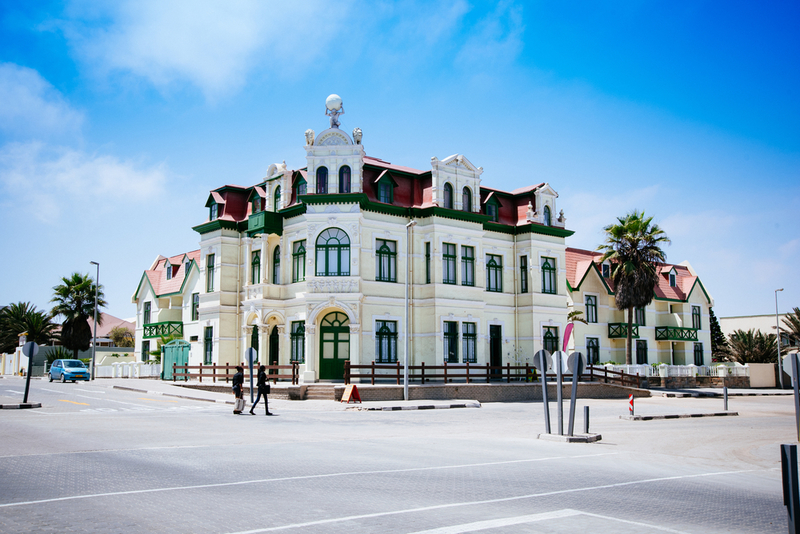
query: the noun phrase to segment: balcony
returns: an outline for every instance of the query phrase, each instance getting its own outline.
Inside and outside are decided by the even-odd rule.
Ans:
[[[676,327],[667,326],[663,327],[656,327],[655,329],[656,341],[697,341],[697,330],[693,328],[683,327]]]
[[[158,338],[162,336],[167,337],[171,335],[183,338],[183,324],[179,321],[166,321],[164,322],[145,324],[143,328],[144,330],[143,338]]]
[[[608,323],[608,337],[611,339],[627,338],[627,323]],[[632,338],[639,338],[638,324],[632,324]]]
[[[282,218],[279,213],[265,211],[250,215],[248,219],[247,232],[249,236],[256,234],[273,234],[282,235]]]

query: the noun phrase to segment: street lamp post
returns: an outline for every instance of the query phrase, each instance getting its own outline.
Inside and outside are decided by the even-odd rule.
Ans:
[[[780,330],[778,308],[778,302],[777,293],[784,290],[783,288],[775,290],[776,317],[776,331],[777,341],[778,363],[778,371],[781,390],[784,386],[783,381],[783,373],[781,357],[780,344]]]
[[[90,261],[90,264],[95,265],[97,269],[96,274],[95,300],[94,305],[93,341],[92,348],[91,371],[91,380],[95,380],[95,361],[97,337],[97,309],[99,285],[99,262]]]
[[[410,287],[410,281],[412,270],[411,266],[412,262],[411,253],[411,228],[417,224],[416,220],[412,220],[406,224],[407,233],[406,270],[405,293],[405,339],[404,343],[405,347],[404,354],[404,400],[409,401],[409,362],[410,358],[409,347],[409,341],[410,329],[409,325],[410,317],[409,301]]]

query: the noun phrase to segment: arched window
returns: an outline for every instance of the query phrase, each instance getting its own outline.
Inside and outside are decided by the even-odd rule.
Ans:
[[[273,284],[280,284],[280,261],[281,257],[280,252],[280,246],[276,246],[274,250],[273,257]]]
[[[349,166],[343,165],[339,170],[339,193],[350,193],[351,187],[351,170]]]
[[[274,199],[274,210],[275,212],[279,211],[280,207],[281,193],[281,189],[279,185],[275,190]]]
[[[327,194],[328,188],[327,189],[328,181],[328,168],[322,166],[317,169],[316,174],[316,194]]]
[[[545,226],[551,226],[551,212],[549,206],[545,205],[543,211],[543,222]]]
[[[348,235],[340,229],[336,228],[330,228],[321,232],[316,242],[316,276],[349,276],[350,252],[350,241]]]
[[[260,251],[253,251],[251,261],[251,284],[259,284],[261,272],[260,267]]]
[[[444,196],[443,203],[445,208],[449,209],[453,209],[453,188],[451,184],[445,183],[443,191],[443,198]]]
[[[472,202],[472,198],[471,191],[468,187],[464,187],[462,193],[462,210],[466,212],[471,212]]]

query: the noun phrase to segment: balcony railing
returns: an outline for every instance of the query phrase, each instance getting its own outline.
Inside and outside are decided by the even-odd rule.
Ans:
[[[668,326],[664,327],[656,327],[655,330],[656,340],[661,341],[697,341],[697,330],[693,328],[683,327],[677,327]]]
[[[608,336],[610,339],[627,338],[627,323],[608,323]],[[633,323],[632,328],[632,338],[639,338],[639,331],[638,329],[639,325]]]
[[[162,336],[167,337],[174,335],[178,337],[183,337],[183,326],[182,322],[176,321],[166,321],[157,323],[145,324],[143,328],[144,330],[143,338],[157,338]]]

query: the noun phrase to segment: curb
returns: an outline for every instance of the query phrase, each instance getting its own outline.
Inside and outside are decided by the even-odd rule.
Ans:
[[[234,405],[233,401],[220,400],[216,399],[208,399],[175,394],[144,390],[124,386],[114,385],[112,389],[117,389],[142,393],[153,395],[157,395],[180,398],[182,399],[198,401]]]
[[[683,414],[657,415],[645,416],[639,415],[629,416],[620,416],[620,419],[635,421],[661,420],[670,419],[694,418],[707,417],[739,416],[738,412],[717,412],[715,413]]]
[[[668,393],[664,392],[661,396],[666,397],[678,398],[693,397],[709,397],[722,398],[725,394],[716,392],[702,392],[680,393]],[[788,396],[794,394],[790,392],[786,393],[740,393],[742,392],[733,393],[729,392],[728,397],[737,396]]]
[[[601,440],[602,436],[599,434],[592,433],[588,434],[577,434],[572,436],[552,434],[540,434],[536,437],[541,440],[566,443],[593,443]]]
[[[22,403],[18,404],[10,404],[0,405],[0,409],[23,409],[40,408],[42,407],[41,403]]]
[[[429,405],[394,406],[371,407],[357,406],[351,406],[347,407],[347,410],[369,411],[390,411],[413,410],[455,409],[458,408],[479,408],[482,406],[477,401],[473,403]]]

